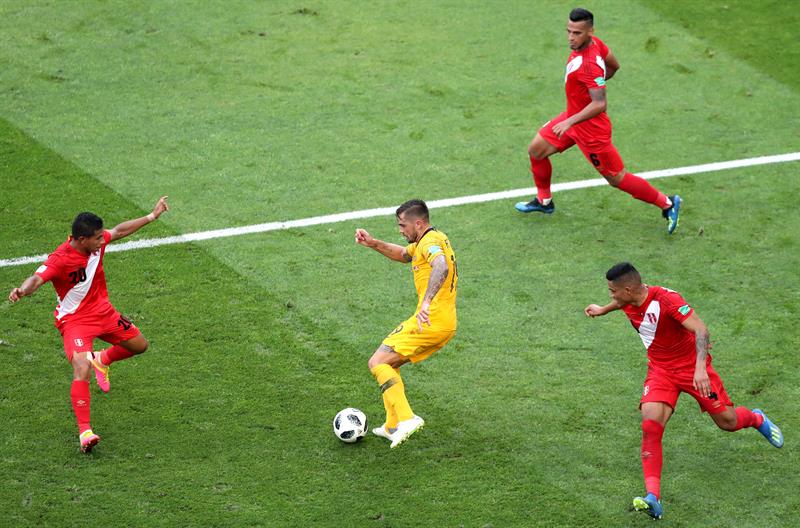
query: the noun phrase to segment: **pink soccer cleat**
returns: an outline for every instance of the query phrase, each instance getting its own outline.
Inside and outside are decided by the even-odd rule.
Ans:
[[[95,445],[99,443],[100,439],[99,435],[95,434],[91,429],[87,429],[81,433],[79,437],[80,443],[80,451],[83,453],[89,453]]]
[[[102,352],[92,352],[90,355],[90,361],[95,372],[97,384],[102,391],[107,393],[110,389],[109,371],[109,367],[102,365],[100,357]]]

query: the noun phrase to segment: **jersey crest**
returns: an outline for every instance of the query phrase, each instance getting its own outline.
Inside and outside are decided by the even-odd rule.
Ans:
[[[654,299],[648,306],[641,323],[637,330],[646,349],[648,349],[654,340],[660,316],[660,303]]]

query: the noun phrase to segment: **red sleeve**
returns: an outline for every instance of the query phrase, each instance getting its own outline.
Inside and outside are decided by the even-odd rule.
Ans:
[[[601,57],[605,60],[607,57],[610,51],[607,45],[601,40],[599,38],[593,37],[593,40],[597,43],[598,47]]]
[[[105,244],[108,244],[111,240],[111,236],[112,238],[111,232],[108,230],[104,230],[104,233],[103,233]]]
[[[692,307],[687,303],[679,293],[672,291],[668,291],[664,297],[664,302],[663,303],[667,315],[682,324],[694,312]]]
[[[590,90],[604,89],[606,84],[605,77],[605,73],[602,67],[595,62],[584,62],[577,73],[578,80]]]
[[[38,275],[45,282],[47,282],[58,276],[62,270],[60,258],[56,254],[51,254],[44,263],[35,271],[35,275]]]

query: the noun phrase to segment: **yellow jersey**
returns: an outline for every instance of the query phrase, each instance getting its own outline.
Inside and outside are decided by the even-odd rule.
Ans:
[[[418,302],[415,313],[419,311],[427,289],[432,269],[431,263],[438,255],[444,255],[448,268],[448,274],[444,282],[430,304],[430,313],[431,327],[440,330],[456,330],[457,325],[456,310],[456,302],[458,279],[457,262],[449,240],[445,234],[431,227],[423,235],[418,242],[410,244],[405,248],[407,253],[411,258],[415,289],[418,295]]]

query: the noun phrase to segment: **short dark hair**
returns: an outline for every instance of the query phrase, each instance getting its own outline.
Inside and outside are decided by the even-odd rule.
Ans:
[[[103,220],[98,216],[90,212],[83,212],[78,214],[72,224],[72,236],[76,239],[82,237],[91,237],[99,230],[103,228]]]
[[[399,206],[396,211],[396,215],[399,219],[401,213],[415,218],[422,218],[427,221],[429,218],[429,211],[425,201],[418,199],[411,199]]]
[[[587,21],[591,27],[593,23],[594,18],[592,13],[586,9],[580,8],[575,8],[570,12],[569,16],[569,20],[573,22]]]
[[[606,274],[606,280],[613,282],[628,282],[641,283],[641,276],[634,266],[628,262],[622,262],[611,267]]]

